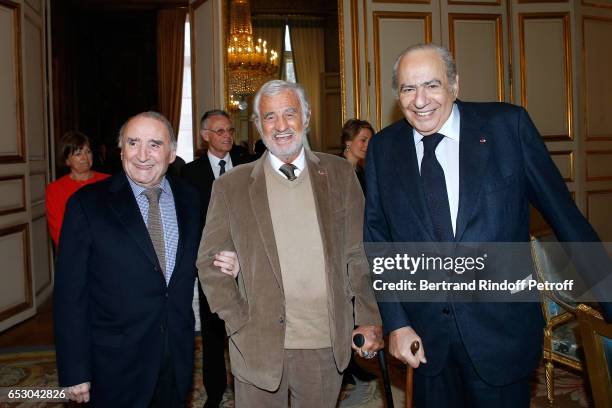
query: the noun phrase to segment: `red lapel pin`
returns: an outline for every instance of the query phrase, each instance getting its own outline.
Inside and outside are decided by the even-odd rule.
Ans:
[[[486,143],[487,139],[483,137],[480,139],[480,143],[482,144]]]

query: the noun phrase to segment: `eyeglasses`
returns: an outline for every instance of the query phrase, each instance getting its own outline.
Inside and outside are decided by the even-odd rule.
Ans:
[[[227,135],[233,137],[235,133],[235,128],[231,127],[233,128],[226,128],[228,129],[221,128],[216,130],[212,129],[208,129],[204,128],[203,130],[212,132],[218,135],[219,136],[223,137]]]

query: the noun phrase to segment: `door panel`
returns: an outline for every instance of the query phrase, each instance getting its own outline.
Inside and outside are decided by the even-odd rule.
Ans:
[[[26,319],[36,313],[36,307],[50,295],[52,288],[52,262],[44,206],[44,190],[49,178],[49,142],[50,138],[48,117],[46,27],[45,10],[49,3],[43,0],[0,0],[0,60],[5,61],[0,66],[0,121],[2,125],[0,136],[0,256],[2,262],[1,274],[3,283],[0,287],[0,332]]]

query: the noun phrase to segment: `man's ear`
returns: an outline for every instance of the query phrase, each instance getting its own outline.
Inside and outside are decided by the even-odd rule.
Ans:
[[[310,123],[311,113],[310,109],[307,113],[305,123],[303,123],[303,128],[306,129],[307,129]]]
[[[208,133],[206,130],[202,130],[201,129],[200,134],[204,142],[208,143],[209,142],[209,138]]]
[[[454,97],[456,98],[458,97],[459,87],[459,77],[457,74],[455,77],[455,83],[453,87],[452,88],[452,92]]]

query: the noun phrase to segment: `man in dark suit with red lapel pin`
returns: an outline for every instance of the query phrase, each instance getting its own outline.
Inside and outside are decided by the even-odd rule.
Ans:
[[[367,242],[443,242],[466,243],[529,242],[529,203],[533,204],[545,217],[561,241],[580,242],[599,241],[596,233],[576,207],[536,128],[523,108],[503,103],[465,103],[457,100],[459,85],[457,71],[452,56],[445,48],[430,44],[409,47],[398,58],[394,66],[393,86],[405,118],[383,129],[370,141],[365,169],[367,186],[364,235]],[[530,399],[529,377],[540,362],[542,346],[543,320],[539,303],[495,303],[453,302],[451,296],[444,302],[379,302],[385,333],[389,333],[389,349],[391,354],[415,368],[415,398],[417,407],[528,407]],[[409,348],[414,341],[420,341],[420,349],[413,355]],[[612,316],[609,305],[604,305],[605,311]]]

